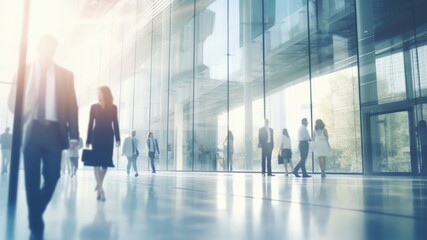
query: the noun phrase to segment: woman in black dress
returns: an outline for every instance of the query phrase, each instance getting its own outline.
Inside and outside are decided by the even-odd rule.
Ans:
[[[97,184],[96,188],[98,200],[105,201],[105,194],[102,185],[108,167],[114,167],[112,156],[113,155],[114,137],[116,141],[116,147],[120,147],[120,135],[117,114],[117,108],[113,103],[113,97],[110,89],[106,85],[98,88],[98,103],[91,106],[86,147],[89,148],[91,144],[94,156],[95,154],[95,161],[90,163],[85,163],[85,165],[94,166],[94,171]]]

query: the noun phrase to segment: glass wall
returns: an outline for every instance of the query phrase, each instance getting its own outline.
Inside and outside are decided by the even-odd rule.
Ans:
[[[368,174],[382,173],[393,174],[419,174],[422,162],[420,148],[421,143],[416,133],[416,123],[424,118],[423,104],[427,101],[425,93],[426,82],[425,77],[426,61],[427,57],[425,53],[427,17],[421,13],[427,9],[427,2],[418,0],[404,1],[364,1],[356,1],[357,19],[359,74],[361,101],[361,113],[363,136],[363,147],[364,171]]]
[[[126,138],[131,130],[136,130],[141,154],[138,163],[140,170],[148,169],[146,139],[149,132],[153,132],[160,145],[160,156],[157,163],[158,170],[187,171],[237,171],[259,172],[261,168],[261,151],[258,147],[258,131],[267,117],[274,131],[273,172],[284,172],[283,166],[277,164],[276,157],[280,147],[282,129],[287,128],[291,136],[294,166],[299,160],[298,131],[302,117],[309,120],[308,130],[312,133],[314,123],[318,118],[324,121],[329,134],[332,151],[327,160],[327,173],[417,174],[421,167],[420,141],[415,132],[416,123],[426,116],[427,96],[427,2],[423,0],[380,0],[376,1],[356,0],[174,0],[131,0],[100,4],[96,10],[88,6],[67,5],[68,19],[79,19],[67,33],[61,27],[57,62],[72,70],[75,74],[80,113],[81,134],[85,138],[90,105],[96,102],[96,89],[101,85],[111,86],[118,107],[122,138]],[[0,58],[0,75],[5,79],[15,71],[12,63],[18,59]],[[1,39],[2,52],[9,53],[17,49],[17,42],[8,36]],[[316,156],[313,152],[306,164],[310,172],[319,172]],[[10,116],[4,110],[0,109],[0,129],[10,124]],[[116,149],[115,160],[119,170],[125,169],[127,161],[120,156],[120,149]],[[9,80],[0,80],[0,85],[10,85]],[[9,28],[10,36],[15,36],[19,33]],[[42,8],[36,7],[35,14],[40,14]],[[9,29],[7,23],[1,29]],[[36,38],[37,34],[32,33],[31,38]]]
[[[354,1],[317,1],[315,5],[313,1],[308,5],[309,10],[310,46],[309,52],[310,56],[310,72],[312,100],[312,124],[318,119],[322,119],[326,126],[332,151],[327,160],[327,170],[333,172],[362,172],[362,161],[360,147],[360,120],[357,63],[356,59],[357,53],[357,36],[355,31],[349,31],[349,29],[356,29],[355,8]],[[321,171],[315,163],[315,171]]]

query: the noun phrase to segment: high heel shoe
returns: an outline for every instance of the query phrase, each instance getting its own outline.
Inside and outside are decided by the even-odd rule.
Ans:
[[[105,202],[106,200],[104,191],[102,190],[100,194],[100,199],[98,200]]]
[[[97,191],[97,198],[95,199],[100,200],[101,200],[101,192],[99,188],[98,189],[98,185],[97,185],[94,190],[96,193]]]

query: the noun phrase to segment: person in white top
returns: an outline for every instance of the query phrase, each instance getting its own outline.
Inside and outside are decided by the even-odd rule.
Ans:
[[[286,174],[287,177],[289,173],[287,166],[289,162],[291,169],[292,170],[293,170],[292,157],[291,145],[291,141],[288,132],[288,131],[286,128],[282,130],[282,139],[280,151],[280,156],[284,159],[283,163],[285,168]]]
[[[315,140],[315,153],[317,157],[319,166],[321,170],[321,174],[322,178],[326,177],[325,173],[326,157],[330,155],[330,151],[331,151],[329,142],[328,141],[329,136],[324,123],[321,119],[317,119],[315,123],[314,142]]]
[[[309,141],[312,141],[307,129],[308,123],[307,118],[303,118],[301,121],[302,125],[300,127],[298,132],[300,156],[301,158],[299,162],[293,171],[293,173],[296,177],[300,177],[300,175],[298,175],[298,170],[301,168],[303,175],[303,177],[311,177],[311,176],[307,174],[305,164],[306,159],[307,159],[309,148]]]

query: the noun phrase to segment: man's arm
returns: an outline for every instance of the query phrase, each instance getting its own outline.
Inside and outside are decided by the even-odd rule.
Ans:
[[[271,130],[271,142],[274,147],[274,132],[272,128],[270,128]]]
[[[158,143],[157,138],[156,141],[156,149],[158,153],[159,155],[160,153]]]
[[[126,152],[128,143],[128,138],[125,138],[122,149],[122,156],[124,156]]]
[[[69,85],[67,91],[68,93],[69,91],[68,100],[68,118],[69,130],[69,134],[71,141],[75,142],[77,146],[79,141],[79,137],[78,118],[78,108],[75,91],[73,74],[70,71],[69,80]]]

